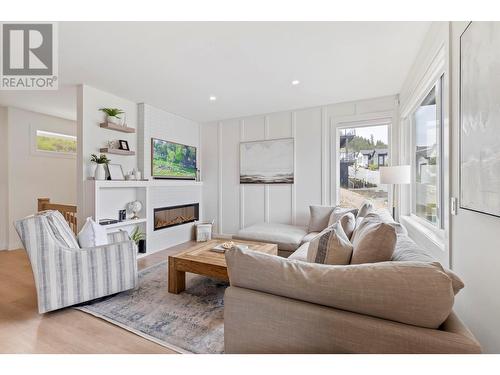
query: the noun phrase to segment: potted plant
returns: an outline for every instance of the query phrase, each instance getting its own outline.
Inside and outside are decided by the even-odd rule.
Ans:
[[[104,166],[108,164],[109,164],[110,160],[108,159],[106,155],[102,154],[99,157],[95,154],[91,154],[91,162],[96,164],[96,168],[94,176],[96,180],[105,180],[106,178],[106,172]]]
[[[137,244],[139,253],[146,253],[146,239],[145,233],[141,232],[140,231],[138,226],[137,225],[131,234],[131,240],[132,240]]]
[[[120,115],[124,114],[124,111],[117,108],[100,108],[99,110],[106,114],[106,120],[107,122],[119,125],[124,125],[124,122]]]

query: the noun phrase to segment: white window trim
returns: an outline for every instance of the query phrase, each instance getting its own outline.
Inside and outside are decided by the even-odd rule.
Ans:
[[[67,152],[56,152],[40,150],[37,149],[37,131],[42,131],[55,133],[67,135],[76,137],[76,136],[69,134],[58,132],[37,127],[33,124],[30,125],[31,141],[31,153],[33,156],[44,157],[50,157],[70,159],[76,159],[77,152],[73,153]]]
[[[339,157],[340,131],[347,128],[366,127],[388,125],[388,156],[391,166],[393,163],[393,138],[392,136],[394,120],[392,112],[382,112],[377,114],[371,114],[355,116],[350,116],[343,118],[337,118],[336,121],[332,121],[330,134],[331,136],[331,148],[334,154],[330,156],[330,160],[336,160],[332,163],[331,180],[331,202],[335,205],[340,204],[340,170],[339,165],[340,161]],[[393,189],[388,189],[388,210],[392,213],[393,199]],[[335,159],[331,159],[333,155],[335,155]]]
[[[400,110],[400,148],[401,162],[404,164],[409,164],[413,165],[412,132],[413,132],[412,125],[411,116],[415,111],[435,84],[444,75],[442,91],[442,95],[445,95],[442,105],[443,116],[441,125],[443,137],[442,141],[441,169],[440,174],[448,173],[440,178],[442,182],[449,177],[449,150],[444,148],[447,141],[444,139],[444,135],[448,130],[449,102],[448,75],[446,54],[447,49],[445,44],[442,44],[434,56],[431,62],[420,80],[412,92],[411,97]],[[411,213],[412,209],[412,194],[410,185],[404,188],[404,192],[400,197],[399,205],[401,208],[400,216],[403,223],[408,227],[409,231],[424,237],[425,240],[431,243],[443,253],[447,251],[448,244],[447,233],[447,226],[449,221],[447,189],[444,182],[440,187],[442,210],[441,225],[438,227]],[[444,171],[448,166],[448,172]]]

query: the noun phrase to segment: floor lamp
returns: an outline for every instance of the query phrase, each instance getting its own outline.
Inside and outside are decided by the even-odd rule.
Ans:
[[[410,165],[404,165],[400,166],[396,166],[380,167],[380,183],[383,184],[392,185],[393,187],[392,196],[393,200],[392,209],[392,215],[395,220],[396,218],[395,214],[396,210],[396,196],[394,186],[397,185],[410,184],[411,180],[411,169]]]

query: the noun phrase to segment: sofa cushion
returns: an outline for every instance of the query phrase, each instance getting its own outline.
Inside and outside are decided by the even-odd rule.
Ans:
[[[69,226],[67,222],[63,216],[59,211],[53,210],[46,210],[48,211],[43,211],[37,214],[46,217],[53,234],[63,247],[74,249],[79,249],[80,247],[76,238],[73,232]]]
[[[303,227],[284,224],[272,223],[259,223],[240,230],[237,234],[233,236],[234,239],[258,241],[277,244],[279,250],[292,251],[296,250],[300,245],[305,235],[307,235],[307,230]]]
[[[430,263],[436,260],[420,247],[406,234],[398,233],[397,236],[396,246],[392,258],[393,261],[411,261],[426,262]],[[444,270],[451,279],[455,296],[464,286],[464,284],[460,277],[450,270],[445,268]]]
[[[309,206],[310,210],[310,218],[308,228],[308,232],[320,232],[328,226],[330,217],[335,207],[331,206],[326,206],[312,205]]]
[[[389,224],[385,223],[378,215],[371,213],[366,216],[356,228],[352,237],[353,251],[351,264],[357,264],[390,261],[395,248],[397,238],[395,228]]]
[[[428,328],[438,328],[450,314],[454,300],[451,280],[438,263],[406,262],[386,262],[370,264],[339,266],[309,263],[246,250],[233,249],[225,253],[231,287],[236,286],[353,312]]]
[[[341,265],[346,265],[350,263],[353,247],[343,230],[340,222],[337,222],[323,231],[311,241],[308,249],[307,260],[309,262],[324,264]]]

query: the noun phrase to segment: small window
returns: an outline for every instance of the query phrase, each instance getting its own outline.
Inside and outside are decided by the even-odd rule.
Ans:
[[[77,148],[77,140],[76,136],[69,135],[60,133],[51,132],[40,130],[36,130],[36,150],[37,152],[61,154],[76,154]]]

